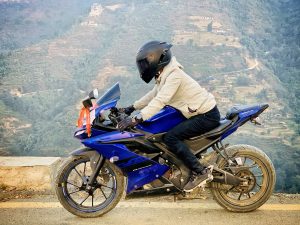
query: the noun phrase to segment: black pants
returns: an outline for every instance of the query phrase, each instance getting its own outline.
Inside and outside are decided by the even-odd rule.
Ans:
[[[169,150],[179,157],[185,164],[189,168],[199,174],[204,168],[200,163],[195,155],[191,151],[188,147],[184,142],[184,140],[193,137],[198,136],[207,132],[215,128],[219,125],[220,118],[220,114],[216,105],[212,110],[204,114],[200,114],[192,117],[173,128],[164,135],[164,141],[169,148]]]

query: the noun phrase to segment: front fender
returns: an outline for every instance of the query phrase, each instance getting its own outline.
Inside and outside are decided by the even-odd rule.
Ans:
[[[90,165],[93,172],[94,172],[96,168],[96,164],[99,163],[103,163],[104,159],[105,160],[96,150],[83,146],[71,152],[70,155],[75,156],[84,156],[89,158],[90,160]]]
[[[70,153],[69,154],[73,156],[83,156],[91,154],[91,152],[96,152],[96,151],[90,148],[83,146],[79,148],[74,150]],[[98,151],[97,153],[99,154]]]

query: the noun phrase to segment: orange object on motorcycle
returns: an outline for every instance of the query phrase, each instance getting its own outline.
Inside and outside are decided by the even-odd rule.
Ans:
[[[90,110],[88,108],[82,107],[80,111],[80,113],[79,117],[77,121],[77,127],[82,128],[80,127],[84,127],[83,126],[84,119],[86,119],[86,132],[88,135],[89,138],[91,135],[91,129],[90,114]]]

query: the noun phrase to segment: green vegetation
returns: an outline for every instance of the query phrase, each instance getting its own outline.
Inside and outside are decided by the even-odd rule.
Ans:
[[[249,86],[250,82],[250,80],[247,76],[241,75],[237,77],[236,81],[236,85],[239,86]]]
[[[2,53],[0,53],[0,79],[3,79],[6,73],[7,74],[9,72],[7,67],[6,56],[7,58],[6,54]]]

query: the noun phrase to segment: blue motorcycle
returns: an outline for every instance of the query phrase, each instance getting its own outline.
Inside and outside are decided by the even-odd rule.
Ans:
[[[167,106],[154,116],[133,128],[121,132],[117,127],[118,122],[127,116],[122,109],[115,108],[120,97],[120,90],[118,82],[93,104],[92,99],[98,99],[97,89],[91,92],[83,101],[82,121],[74,136],[80,140],[84,146],[72,152],[68,158],[63,162],[57,174],[55,187],[58,198],[65,209],[74,214],[81,217],[95,217],[103,215],[113,209],[118,203],[122,197],[125,189],[127,194],[138,191],[142,191],[146,187],[154,189],[164,187],[167,195],[172,189],[179,193],[184,194],[183,188],[187,182],[191,172],[167,147],[162,140],[164,134],[172,128],[186,119],[181,113],[174,108]],[[237,130],[241,126],[249,121],[255,124],[259,124],[257,117],[268,107],[268,103],[250,106],[237,106],[230,109],[218,127],[200,136],[194,137],[185,141],[192,151],[199,159],[201,163],[212,170],[213,180],[205,186],[210,189],[216,202],[227,210],[235,212],[248,212],[256,209],[265,203],[273,192],[276,176],[273,164],[266,154],[255,147],[247,145],[224,145],[222,141]]]

